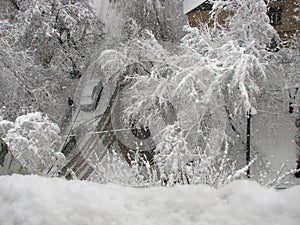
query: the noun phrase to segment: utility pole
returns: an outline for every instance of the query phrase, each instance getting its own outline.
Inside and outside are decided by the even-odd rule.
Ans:
[[[295,90],[294,94],[291,93],[291,90],[288,91],[289,95],[289,113],[293,114],[292,113],[294,112],[295,102],[297,94],[297,93],[299,89],[300,88],[296,87]]]

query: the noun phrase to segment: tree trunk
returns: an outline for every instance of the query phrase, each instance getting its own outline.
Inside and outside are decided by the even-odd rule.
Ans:
[[[0,165],[3,166],[4,166],[5,157],[8,152],[8,149],[6,144],[0,137]]]

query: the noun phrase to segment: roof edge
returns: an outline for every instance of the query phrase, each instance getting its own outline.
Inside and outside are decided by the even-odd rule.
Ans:
[[[208,0],[184,0],[183,7],[183,11],[185,15],[187,14],[200,5],[207,1]]]

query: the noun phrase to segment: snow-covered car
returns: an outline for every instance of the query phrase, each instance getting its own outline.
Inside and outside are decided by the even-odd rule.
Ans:
[[[79,105],[80,103],[80,109],[83,111],[94,111],[97,105],[97,103],[100,97],[101,92],[103,88],[103,85],[101,81],[97,79],[93,79],[88,81],[82,91],[80,100]]]

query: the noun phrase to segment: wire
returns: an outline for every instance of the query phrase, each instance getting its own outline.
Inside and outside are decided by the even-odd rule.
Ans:
[[[286,112],[288,113],[285,113],[273,112],[269,111],[261,110],[257,109],[257,112],[266,113],[270,114],[279,115],[286,116],[290,114],[291,113]]]
[[[126,128],[122,129],[108,130],[93,132],[89,132],[85,134],[87,135],[100,134],[112,132],[127,131],[132,129],[130,128],[128,128],[124,129]],[[69,137],[78,136],[74,134],[70,135],[66,135],[62,137]]]

